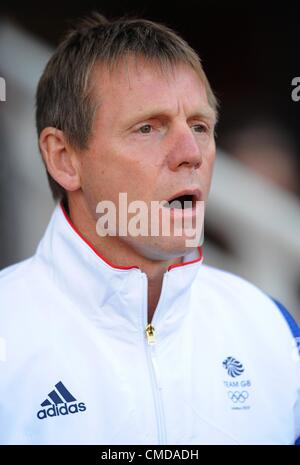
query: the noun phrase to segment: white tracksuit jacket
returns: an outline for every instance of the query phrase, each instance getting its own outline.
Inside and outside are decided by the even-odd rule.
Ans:
[[[171,268],[164,275],[162,292],[152,323],[154,330],[145,332],[147,321],[147,276],[137,268],[118,268],[109,264],[95,252],[73,227],[61,207],[57,206],[44,236],[34,257],[4,270],[0,275],[0,444],[243,444],[293,444],[300,435],[300,364],[295,341],[297,328],[294,323],[294,337],[291,330],[293,323],[284,310],[254,286],[232,274],[204,266],[199,258]]]

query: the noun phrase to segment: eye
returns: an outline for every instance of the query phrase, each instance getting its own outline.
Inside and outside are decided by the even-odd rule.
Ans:
[[[142,126],[138,129],[139,132],[143,134],[147,134],[151,133],[152,129],[152,126],[150,124],[146,124]]]
[[[208,129],[206,125],[202,124],[196,124],[191,127],[193,128],[195,132],[200,133],[204,133],[208,131]]]

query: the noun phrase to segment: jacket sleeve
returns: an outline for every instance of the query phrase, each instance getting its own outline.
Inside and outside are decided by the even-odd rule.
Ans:
[[[293,336],[295,339],[295,343],[297,348],[300,356],[300,329],[297,323],[285,307],[281,303],[274,299],[272,299],[286,321],[291,331]],[[299,393],[298,400],[295,407],[295,429],[298,436],[299,436],[294,445],[300,445],[300,367],[299,369]]]

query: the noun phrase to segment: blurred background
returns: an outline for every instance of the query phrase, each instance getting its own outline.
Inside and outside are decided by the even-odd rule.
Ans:
[[[212,189],[207,212],[204,252],[205,262],[243,276],[286,305],[300,323],[300,135],[299,129],[300,103],[292,100],[292,79],[300,74],[300,63],[298,47],[298,17],[292,4],[277,7],[270,2],[245,2],[241,5],[227,1],[209,1],[204,3],[198,0],[164,2],[160,1],[85,1],[84,6],[55,0],[48,3],[26,2],[22,5],[2,1],[0,8],[0,76],[6,81],[5,100],[0,103],[0,269],[33,254],[54,206],[38,150],[34,122],[34,98],[37,82],[48,59],[73,19],[95,9],[111,18],[125,14],[140,16],[165,23],[181,34],[198,52],[213,88],[221,103],[220,120],[217,129],[217,141],[218,153]]]

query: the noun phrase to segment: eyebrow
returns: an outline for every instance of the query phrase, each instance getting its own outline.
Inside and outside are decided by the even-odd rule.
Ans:
[[[196,112],[190,117],[187,119],[196,118],[203,118],[207,120],[211,120],[214,123],[216,123],[217,117],[216,112],[215,114],[214,110],[203,110],[205,111],[200,111]]]
[[[170,118],[174,117],[174,112],[167,109],[160,109],[154,108],[156,109],[150,109],[147,111],[135,114],[130,118],[129,125],[135,125],[138,121],[142,121],[157,118]],[[215,125],[217,118],[215,111],[209,107],[204,109],[193,112],[188,118],[189,120],[195,118],[203,119],[211,121]]]

